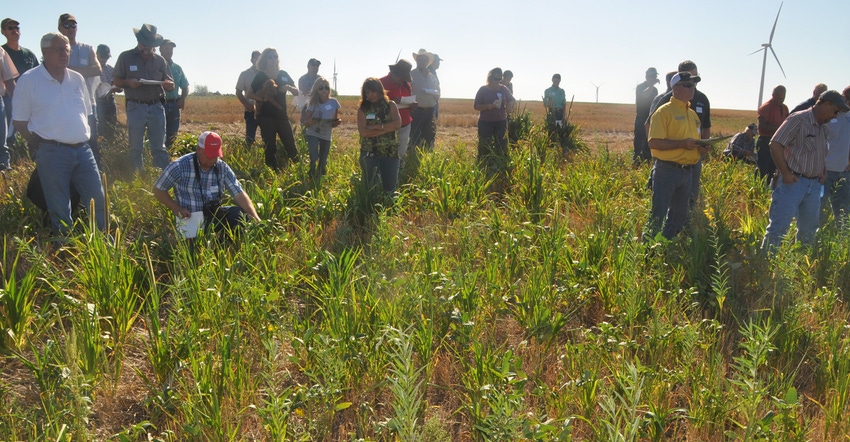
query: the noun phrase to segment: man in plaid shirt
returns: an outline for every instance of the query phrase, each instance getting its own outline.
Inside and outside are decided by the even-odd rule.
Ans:
[[[222,141],[219,135],[213,132],[204,132],[199,137],[196,152],[185,155],[172,162],[165,168],[155,184],[153,191],[156,198],[175,213],[178,220],[187,220],[193,217],[203,216],[203,228],[213,227],[218,233],[226,228],[236,229],[246,216],[258,221],[260,219],[251,200],[239,183],[231,168],[222,160]],[[221,206],[225,188],[237,206]],[[174,199],[168,192],[174,188]]]

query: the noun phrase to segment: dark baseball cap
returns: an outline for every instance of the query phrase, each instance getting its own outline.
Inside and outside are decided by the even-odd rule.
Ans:
[[[850,111],[850,107],[846,103],[843,96],[838,92],[834,90],[829,90],[822,93],[819,98],[817,102],[828,102],[838,107],[842,112],[846,112]]]
[[[65,13],[59,16],[58,26],[60,26],[66,23],[71,22],[77,23],[75,16],[69,13]]]

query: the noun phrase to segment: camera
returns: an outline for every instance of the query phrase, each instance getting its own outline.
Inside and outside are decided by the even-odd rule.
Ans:
[[[205,219],[211,220],[216,215],[218,211],[221,206],[221,201],[218,199],[205,202],[203,208],[203,214]]]

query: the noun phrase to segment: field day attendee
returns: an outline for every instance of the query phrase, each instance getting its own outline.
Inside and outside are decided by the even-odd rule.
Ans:
[[[389,65],[389,74],[379,79],[381,82],[388,98],[396,103],[400,116],[401,125],[397,132],[397,138],[399,147],[398,151],[401,164],[403,164],[407,151],[411,133],[412,113],[412,109],[416,109],[417,103],[402,103],[403,98],[412,96],[411,77],[412,64],[404,58],[398,61],[393,65]]]
[[[433,109],[437,106],[440,95],[439,84],[436,77],[429,69],[430,65],[435,61],[435,55],[421,48],[418,53],[413,53],[417,68],[411,71],[411,81],[412,95],[416,96],[417,105],[412,111],[411,133],[409,147],[423,147],[427,150],[433,150],[436,133],[436,120]]]
[[[38,58],[33,52],[19,45],[21,35],[20,24],[17,20],[9,18],[4,18],[0,24],[0,30],[6,38],[6,43],[2,45],[2,49],[4,49],[14,65],[19,75],[21,75],[30,69],[37,67],[39,64]],[[9,93],[2,95],[5,107],[5,114],[7,122],[11,122],[12,106],[12,97]],[[7,142],[7,146],[14,144],[15,138],[15,131],[13,125],[6,135]]]
[[[836,223],[843,227],[850,213],[850,113],[846,112],[837,116],[829,122],[828,152],[826,158],[827,177],[824,183],[824,195],[821,202],[822,207],[821,218],[822,223],[830,205],[831,205]],[[842,95],[846,103],[850,106],[850,85],[842,91]]]
[[[306,102],[311,92],[314,83],[318,77],[318,73],[321,62],[315,58],[311,58],[307,64],[307,73],[301,76],[298,81],[298,88],[300,94],[304,100],[304,104],[299,109],[301,113],[300,119],[300,123],[304,128],[306,121],[306,116],[305,112],[306,108]]]
[[[246,144],[250,145],[253,144],[256,138],[256,131],[260,123],[256,120],[255,115],[254,101],[245,95],[250,89],[254,78],[259,71],[255,66],[261,55],[260,51],[254,50],[251,55],[251,66],[239,75],[236,86],[236,96],[244,108],[244,116],[246,133],[245,138]]]
[[[189,93],[189,84],[186,76],[181,66],[173,62],[173,51],[177,44],[166,38],[160,46],[160,53],[165,59],[171,72],[175,87],[171,91],[166,91],[165,96],[166,138],[165,144],[167,149],[170,149],[177,137],[179,131],[181,120],[181,113],[185,106],[185,102]]]
[[[655,160],[651,173],[651,182],[652,194],[650,216],[643,235],[644,240],[652,240],[659,231],[668,239],[672,239],[682,231],[687,222],[693,174],[702,154],[710,149],[697,143],[700,137],[700,121],[698,115],[688,104],[694,96],[696,83],[700,82],[700,78],[684,70],[671,78],[672,96],[668,102],[660,106],[650,118],[650,127],[648,135],[649,145],[652,155]]]
[[[814,106],[819,98],[823,92],[827,91],[828,86],[823,83],[817,83],[814,88],[811,97],[805,100],[792,109],[789,113],[794,113],[802,110],[806,110]]]
[[[289,162],[298,162],[298,153],[290,121],[287,114],[286,95],[287,90],[294,95],[298,95],[298,90],[289,74],[280,68],[278,52],[273,48],[266,48],[262,53],[257,63],[258,72],[252,82],[248,96],[255,101],[261,133],[265,148],[265,162],[267,166],[276,171],[281,169],[281,165],[277,159],[277,143],[276,138],[280,137],[282,143]],[[269,95],[262,95],[266,90]]]
[[[506,70],[503,72],[502,79],[500,82],[503,85],[513,94],[513,90],[512,79],[514,76],[513,72],[510,70]]]
[[[217,232],[237,229],[247,216],[256,221],[261,221],[250,198],[241,186],[232,170],[222,159],[222,139],[216,132],[203,132],[199,137],[195,152],[184,155],[167,165],[155,183],[153,191],[155,197],[174,213],[178,222],[186,222],[194,218],[196,229],[186,229],[182,231],[186,238],[194,238],[200,228]],[[237,206],[222,206],[225,189]],[[169,192],[173,189],[174,198]]]
[[[515,100],[508,88],[501,83],[503,76],[501,68],[495,67],[488,72],[485,85],[479,88],[474,99],[474,109],[480,112],[478,122],[478,136],[477,161],[489,177],[506,172],[510,159],[508,148],[507,125],[507,116],[514,106]]]
[[[690,102],[690,108],[694,110],[699,117],[701,124],[699,130],[701,139],[706,139],[710,138],[710,129],[711,125],[710,110],[710,104],[708,98],[700,91],[695,89],[694,94]],[[694,206],[699,199],[700,183],[702,167],[702,158],[694,167],[694,170],[692,175],[693,183],[691,190],[690,205]],[[678,72],[689,72],[692,77],[699,77],[697,66],[692,60],[685,60],[680,63],[678,67]],[[658,106],[668,102],[672,95],[672,91],[662,95],[658,102]],[[650,107],[650,116],[655,112],[657,108]]]
[[[365,80],[361,89],[361,101],[357,114],[357,125],[360,136],[360,156],[359,161],[362,171],[362,178],[372,189],[376,188],[379,179],[384,193],[392,193],[396,191],[400,161],[399,154],[399,144],[397,140],[396,133],[401,126],[401,119],[399,109],[395,102],[388,97],[381,80],[371,77]]]
[[[743,161],[750,164],[756,164],[755,142],[754,138],[757,133],[757,124],[751,123],[741,132],[734,135],[722,153],[729,158]]]
[[[439,76],[438,78],[437,70],[439,70],[442,59],[440,58],[438,54],[434,53],[433,52],[434,60],[429,66],[428,70],[429,69],[434,76],[436,80],[438,90],[441,90],[440,85]],[[435,121],[438,120],[439,112],[439,101],[434,108],[434,115]]]
[[[334,98],[330,97],[330,84],[326,78],[319,76],[313,83],[306,106],[303,112],[306,117],[305,126],[305,131],[310,157],[310,177],[318,177],[326,175],[327,161],[331,145],[333,128],[338,126],[341,122],[338,116],[340,107],[339,102]]]
[[[771,98],[760,107],[757,112],[758,118],[758,130],[759,136],[756,145],[758,158],[757,163],[760,176],[769,179],[775,175],[776,167],[770,154],[770,140],[778,128],[789,114],[788,108],[784,103],[786,96],[786,87],[779,85],[773,89]]]
[[[13,62],[4,50],[0,49],[0,97],[10,96],[14,97],[15,80],[18,76],[18,72]],[[5,170],[10,168],[10,156],[7,144],[7,120],[5,111],[4,98],[0,102],[0,126],[0,171]]]
[[[552,86],[545,90],[543,96],[543,104],[546,110],[546,117],[547,127],[559,127],[563,125],[563,121],[565,117],[566,100],[565,91],[560,87],[561,79],[561,75],[557,73],[552,76]]]
[[[54,233],[67,234],[72,223],[71,212],[71,185],[75,187],[80,195],[83,206],[88,210],[90,201],[94,201],[94,217],[97,227],[102,230],[105,226],[105,198],[98,167],[88,141],[91,135],[88,118],[92,111],[83,76],[68,68],[71,49],[68,38],[58,33],[48,33],[41,38],[43,65],[28,71],[19,78],[13,101],[13,123],[20,134],[33,146],[37,146],[35,161]]]
[[[89,143],[99,167],[102,167],[101,156],[98,141],[95,89],[97,86],[102,69],[92,46],[76,40],[78,25],[76,17],[66,12],[58,18],[58,30],[69,39],[71,51],[68,67],[82,75],[86,81],[87,97],[91,102],[92,112],[89,116],[89,124],[91,132]]]
[[[96,55],[102,68],[102,72],[100,78],[100,83],[96,89],[96,110],[98,125],[99,126],[98,133],[104,135],[109,141],[113,139],[118,124],[117,119],[117,107],[114,94],[122,92],[124,90],[113,85],[114,79],[114,68],[107,63],[111,56],[111,50],[106,44],[99,44],[96,51]]]
[[[660,83],[656,68],[650,66],[645,73],[645,81],[637,85],[635,90],[636,116],[634,125],[633,154],[633,163],[638,164],[651,159],[651,153],[649,150],[645,125],[653,99],[658,95],[658,91],[655,85]]]
[[[772,193],[769,214],[769,221],[762,244],[762,249],[773,253],[788,231],[793,217],[797,220],[797,241],[806,245],[813,245],[820,220],[821,194],[827,175],[826,161],[828,146],[828,122],[843,112],[850,111],[844,97],[836,91],[829,90],[823,93],[812,108],[792,114],[784,121],[773,137],[770,144],[771,153],[780,176]]]
[[[141,171],[143,167],[143,152],[146,129],[152,157],[153,166],[161,169],[168,165],[170,157],[165,147],[165,131],[166,127],[164,103],[166,91],[172,91],[175,87],[171,72],[165,59],[154,51],[163,41],[163,37],[157,33],[156,25],[143,24],[141,28],[133,28],[138,43],[135,48],[122,52],[117,59],[114,71],[114,85],[124,89],[130,149],[130,162],[134,171]]]

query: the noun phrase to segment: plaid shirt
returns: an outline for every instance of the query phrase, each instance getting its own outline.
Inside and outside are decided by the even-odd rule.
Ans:
[[[178,204],[191,212],[202,211],[205,202],[216,200],[221,200],[223,196],[222,191],[223,187],[233,197],[241,194],[243,190],[231,168],[222,160],[217,161],[216,165],[207,172],[199,167],[203,194],[196,178],[194,152],[183,156],[172,162],[165,168],[155,184],[156,189],[168,191],[174,187],[175,199]]]
[[[790,170],[795,173],[810,177],[819,177],[825,174],[826,170],[825,160],[828,150],[828,139],[829,133],[828,124],[819,125],[815,119],[813,109],[803,111],[791,114],[782,124],[772,138],[770,142],[776,142],[783,146],[785,159]]]

